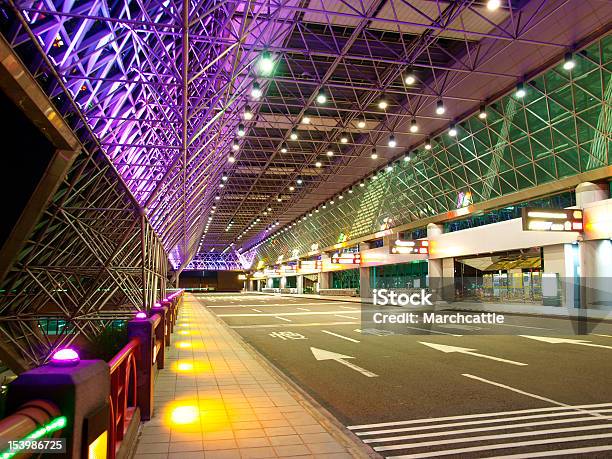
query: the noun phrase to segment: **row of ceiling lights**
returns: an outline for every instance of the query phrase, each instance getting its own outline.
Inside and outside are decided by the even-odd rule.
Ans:
[[[563,69],[569,71],[573,69],[576,64],[573,53],[569,52],[564,55],[563,65]],[[513,95],[518,99],[523,99],[527,94],[527,89],[525,83],[521,81],[517,84]],[[295,221],[280,230],[279,234],[272,234],[254,246],[253,249],[282,233],[286,232],[290,228],[296,225]],[[451,123],[447,132],[450,137],[457,137],[458,133],[456,122]],[[486,105],[480,105],[478,113],[479,119],[483,120],[487,118],[487,114]],[[442,100],[438,100],[436,107],[436,114],[444,114],[445,108]],[[428,137],[423,146],[425,150],[431,150],[432,146],[431,139]],[[390,135],[388,143],[388,147],[395,147],[397,144],[393,135]],[[415,152],[409,152],[404,157],[404,161],[409,162],[414,158]],[[411,132],[418,132],[418,127],[415,122],[417,120],[411,120]],[[375,148],[372,148],[371,159],[377,159],[378,155]],[[313,211],[296,221],[300,222],[305,220],[313,215]],[[383,98],[379,102],[379,107],[385,109],[387,105]],[[389,164],[384,168],[388,172],[393,171],[393,166]],[[365,181],[360,181],[358,187],[365,187]],[[372,178],[374,180],[378,178],[377,173],[373,173]],[[331,198],[328,205],[332,205],[336,202]],[[339,200],[343,200],[343,193],[337,196]],[[321,208],[326,209],[328,204],[322,204]],[[353,188],[348,189],[349,194],[353,193]],[[318,213],[320,208],[315,208],[314,212]]]

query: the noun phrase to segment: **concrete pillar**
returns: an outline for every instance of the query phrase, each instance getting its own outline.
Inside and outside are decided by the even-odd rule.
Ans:
[[[304,276],[302,275],[297,275],[296,282],[297,293],[299,294],[303,294]]]
[[[266,281],[266,287],[268,288],[272,288],[273,283],[273,279],[271,278],[267,278]]]
[[[372,302],[372,289],[370,281],[370,274],[371,272],[370,267],[359,267],[360,281],[360,295],[362,302]]]
[[[286,288],[287,280],[286,276],[282,276],[280,280],[280,288]]]
[[[585,204],[610,198],[609,187],[608,183],[599,183],[583,182],[578,185],[575,190],[577,207],[583,208]]]
[[[428,274],[429,282],[434,284],[438,282],[443,276],[442,259],[428,259]],[[443,233],[443,225],[439,225],[434,223],[430,223],[427,227],[427,238],[430,239]]]
[[[319,289],[327,289],[331,288],[331,279],[332,273],[330,272],[320,272],[319,275]]]

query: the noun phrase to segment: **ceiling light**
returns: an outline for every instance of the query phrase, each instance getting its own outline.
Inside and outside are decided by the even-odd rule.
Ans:
[[[243,114],[243,118],[248,121],[249,119],[250,121],[253,117],[253,113],[250,107],[250,106],[247,105],[244,110]]]
[[[287,149],[285,145],[286,144],[282,144],[280,149],[281,153],[287,153]]]
[[[487,116],[486,108],[485,105],[481,105],[479,109],[479,113],[478,116],[480,119],[485,119]]]
[[[340,142],[343,143],[343,144],[348,142],[348,137],[345,135],[347,134],[343,134],[340,139]]]
[[[501,4],[501,0],[488,0],[486,4],[487,9],[490,11],[495,11],[500,8]]]
[[[318,160],[315,164],[315,167],[320,168],[322,165],[323,164],[319,161]]]
[[[289,187],[289,191],[294,191],[295,189],[295,187],[291,186]]]
[[[455,124],[451,124],[448,132],[449,136],[453,137],[457,136],[457,129]]]
[[[338,198],[338,199],[342,200],[340,199],[343,199],[343,195],[339,195]]]
[[[440,115],[444,114],[446,109],[445,108],[443,101],[441,99],[437,101],[436,106],[436,114]]]
[[[414,133],[418,132],[419,128],[417,122],[417,120],[413,118],[411,121],[410,128],[410,132]]]
[[[393,169],[392,165],[388,165],[386,168],[386,172],[391,172]]]
[[[525,86],[523,82],[521,82],[517,84],[516,88],[515,95],[517,98],[521,98],[525,97],[526,93]]]
[[[358,121],[357,126],[358,128],[362,129],[366,127],[366,121],[363,119],[362,119]]]
[[[234,151],[238,151],[240,147],[238,140],[234,139],[233,143],[232,144],[232,148]]]
[[[272,211],[272,208],[270,207],[268,207],[267,210],[267,211],[271,212],[269,211]]]
[[[298,185],[302,185],[303,184],[303,180],[301,179],[297,179],[296,182]]]
[[[371,152],[371,159],[375,160],[376,158],[377,160],[378,156],[377,152],[375,148],[373,148]],[[363,186],[362,184],[361,186]]]
[[[365,185],[365,183],[364,182],[360,182],[359,186],[362,187],[366,186]]]
[[[296,129],[292,129],[290,136],[290,139],[293,140],[297,140],[298,138],[298,134]]]
[[[352,194],[353,192],[352,188],[351,190],[350,188],[348,191],[349,194]]]
[[[573,53],[569,52],[565,54],[564,59],[563,68],[566,70],[570,70],[574,68],[576,64],[572,54]]]
[[[237,131],[237,135],[241,137],[245,136],[246,133],[244,124],[239,124]]]
[[[393,134],[389,136],[388,142],[388,146],[391,148],[393,148],[397,146],[397,143],[394,135]]]
[[[221,179],[221,180],[225,182],[226,181],[228,180],[228,176],[224,175],[223,175]]]
[[[303,125],[304,124],[310,124],[311,120],[310,116],[304,115],[301,121]]]
[[[410,162],[413,158],[414,155],[413,152],[407,152],[405,156],[404,157],[404,161],[406,162]]]
[[[262,95],[262,91],[258,82],[254,82],[252,85],[251,92],[251,96],[255,99],[259,99]]]
[[[336,201],[332,200],[328,203],[331,205],[333,205],[335,202]]]
[[[407,85],[411,85],[415,83],[416,81],[416,77],[413,71],[412,70],[408,70],[405,76],[404,81]]]
[[[384,110],[388,107],[388,103],[386,99],[383,96],[378,102],[378,107],[383,110]]]
[[[325,104],[327,100],[327,96],[323,90],[322,88],[318,93],[316,97],[316,99],[317,103],[321,104]]]
[[[259,61],[259,70],[263,75],[267,75],[271,74],[274,68],[274,61],[269,51],[263,51],[263,52]]]
[[[431,140],[432,139],[428,138],[425,143],[424,146],[425,150],[431,150],[432,148]]]
[[[282,202],[282,198],[281,197],[277,197],[277,202]]]
[[[231,155],[228,158],[228,162],[233,163],[237,160],[236,159],[235,156]]]
[[[219,201],[221,199],[220,195],[216,195],[215,198],[215,200]]]
[[[334,155],[334,152],[332,150],[328,150],[326,153],[327,156],[330,157]]]

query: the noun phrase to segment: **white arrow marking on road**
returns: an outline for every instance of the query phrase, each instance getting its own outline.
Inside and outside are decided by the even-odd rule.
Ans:
[[[518,335],[526,338],[531,339],[539,341],[546,342],[552,344],[571,344],[602,348],[612,349],[612,346],[608,346],[590,343],[592,342],[585,340],[563,338],[549,337],[534,336],[526,335]]]
[[[334,360],[362,374],[367,377],[378,377],[378,375],[343,359],[353,359],[354,357],[341,354],[313,347],[310,348],[316,360],[320,361],[325,360]]]
[[[511,364],[521,366],[527,366],[527,364],[488,355],[476,353],[475,349],[465,348],[455,346],[451,346],[426,342],[419,342],[422,344],[445,353],[451,353],[455,352],[474,356]]]

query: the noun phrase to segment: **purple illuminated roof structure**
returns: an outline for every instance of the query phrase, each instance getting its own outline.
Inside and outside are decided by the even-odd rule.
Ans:
[[[26,28],[35,36],[42,51],[51,59],[73,98],[159,236],[175,268],[184,268],[191,259],[199,269],[243,269],[249,262],[243,253],[270,233],[266,228],[291,222],[389,160],[516,83],[528,73],[570,49],[576,41],[604,27],[612,12],[610,4],[593,0],[569,0],[564,2],[504,1],[500,10],[489,11],[485,1],[377,0],[342,2],[337,0],[239,1],[87,1],[30,0],[16,2]],[[264,74],[260,65],[265,51],[273,61],[271,74]],[[401,148],[389,149],[386,143],[393,132]],[[435,113],[436,101],[443,100],[447,111],[440,116]],[[256,83],[263,95],[257,100],[250,93]],[[418,134],[409,130],[413,118],[419,122]],[[389,106],[383,110],[376,104],[384,96]],[[376,146],[379,158],[373,162],[369,152]],[[27,40],[26,31],[21,30],[14,40]],[[316,101],[321,90],[327,97],[325,104]],[[405,83],[408,71],[416,76],[414,82]],[[244,136],[237,136],[238,125],[244,125]],[[244,117],[247,105],[253,117]]]

